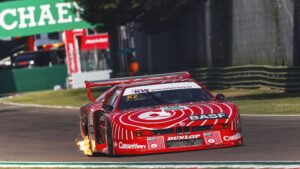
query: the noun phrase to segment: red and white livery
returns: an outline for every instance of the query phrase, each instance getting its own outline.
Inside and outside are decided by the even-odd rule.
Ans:
[[[80,123],[82,136],[88,139],[92,150],[92,154],[100,152],[110,155],[129,155],[170,152],[195,150],[235,146],[243,144],[243,139],[241,131],[241,122],[237,107],[232,102],[223,102],[224,96],[220,94],[215,97],[200,83],[192,79],[188,72],[180,72],[167,74],[122,78],[100,81],[86,82],[86,87],[89,97],[92,102],[81,107],[80,112]],[[112,86],[96,99],[92,98],[91,87]]]

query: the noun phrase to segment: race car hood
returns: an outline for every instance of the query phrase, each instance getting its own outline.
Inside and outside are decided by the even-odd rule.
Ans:
[[[236,108],[233,103],[209,102],[202,102],[200,103],[184,104],[163,106],[148,108],[138,109],[134,109],[117,113],[113,117],[113,122],[118,124],[127,128],[136,129],[140,129],[149,130],[169,128],[173,127],[182,126],[208,125],[217,124],[222,124],[227,123],[230,119],[235,117],[236,112]]]

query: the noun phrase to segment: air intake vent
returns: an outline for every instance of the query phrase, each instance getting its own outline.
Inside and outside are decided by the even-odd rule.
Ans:
[[[192,132],[196,132],[201,131],[211,130],[212,129],[212,125],[207,125],[205,126],[193,126],[192,128]]]
[[[174,133],[174,129],[172,128],[168,129],[164,129],[158,130],[153,130],[154,135],[161,135],[166,134],[170,134]]]
[[[195,138],[197,139],[192,139],[180,140],[176,140],[168,141],[166,142],[166,146],[170,148],[175,147],[193,146],[195,146],[202,145],[203,141],[203,139],[199,138]]]
[[[176,130],[176,134],[187,133],[191,132],[190,131],[190,127],[188,126],[184,126],[186,127],[177,127]]]

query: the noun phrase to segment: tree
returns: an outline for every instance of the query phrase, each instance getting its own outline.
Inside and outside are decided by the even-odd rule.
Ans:
[[[102,28],[106,30],[106,31],[115,27],[115,26],[122,25],[130,21],[134,20],[136,16],[140,13],[141,9],[141,2],[140,4],[138,0],[78,0],[79,5],[84,9],[82,15],[85,20],[95,25],[100,24],[101,24]]]
[[[80,6],[84,8],[84,11],[82,15],[84,19],[93,24],[103,23],[104,25],[101,29],[108,30],[113,28],[116,26],[123,25],[129,22],[136,22],[141,23],[143,29],[150,30],[154,28],[163,28],[166,26],[172,26],[183,18],[185,11],[190,8],[196,3],[200,2],[202,0],[77,0]]]
[[[121,61],[119,59],[116,54],[119,49],[118,48],[119,41],[118,36],[118,32],[117,30],[118,26],[124,25],[129,22],[139,23],[141,29],[145,31],[160,31],[164,29],[177,26],[179,21],[183,18],[186,11],[195,4],[205,0],[76,0],[83,9],[82,16],[84,19],[92,24],[96,25],[98,24],[101,31],[109,32],[110,36],[110,45],[112,64],[112,68],[114,73],[121,71],[119,65]]]

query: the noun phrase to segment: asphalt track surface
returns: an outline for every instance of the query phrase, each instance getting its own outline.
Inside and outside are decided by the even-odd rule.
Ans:
[[[92,161],[99,162],[153,162],[157,161],[168,162],[177,161],[175,162],[198,161],[300,161],[300,116],[282,116],[278,117],[256,116],[242,116],[242,120],[243,134],[245,138],[245,145],[237,147],[217,149],[171,153],[111,158],[104,155],[100,154],[95,157],[86,157],[80,152],[75,144],[76,137],[79,135],[78,114],[78,110],[70,109],[37,108],[8,105],[0,103],[0,161],[20,161],[43,162],[88,162]]]

